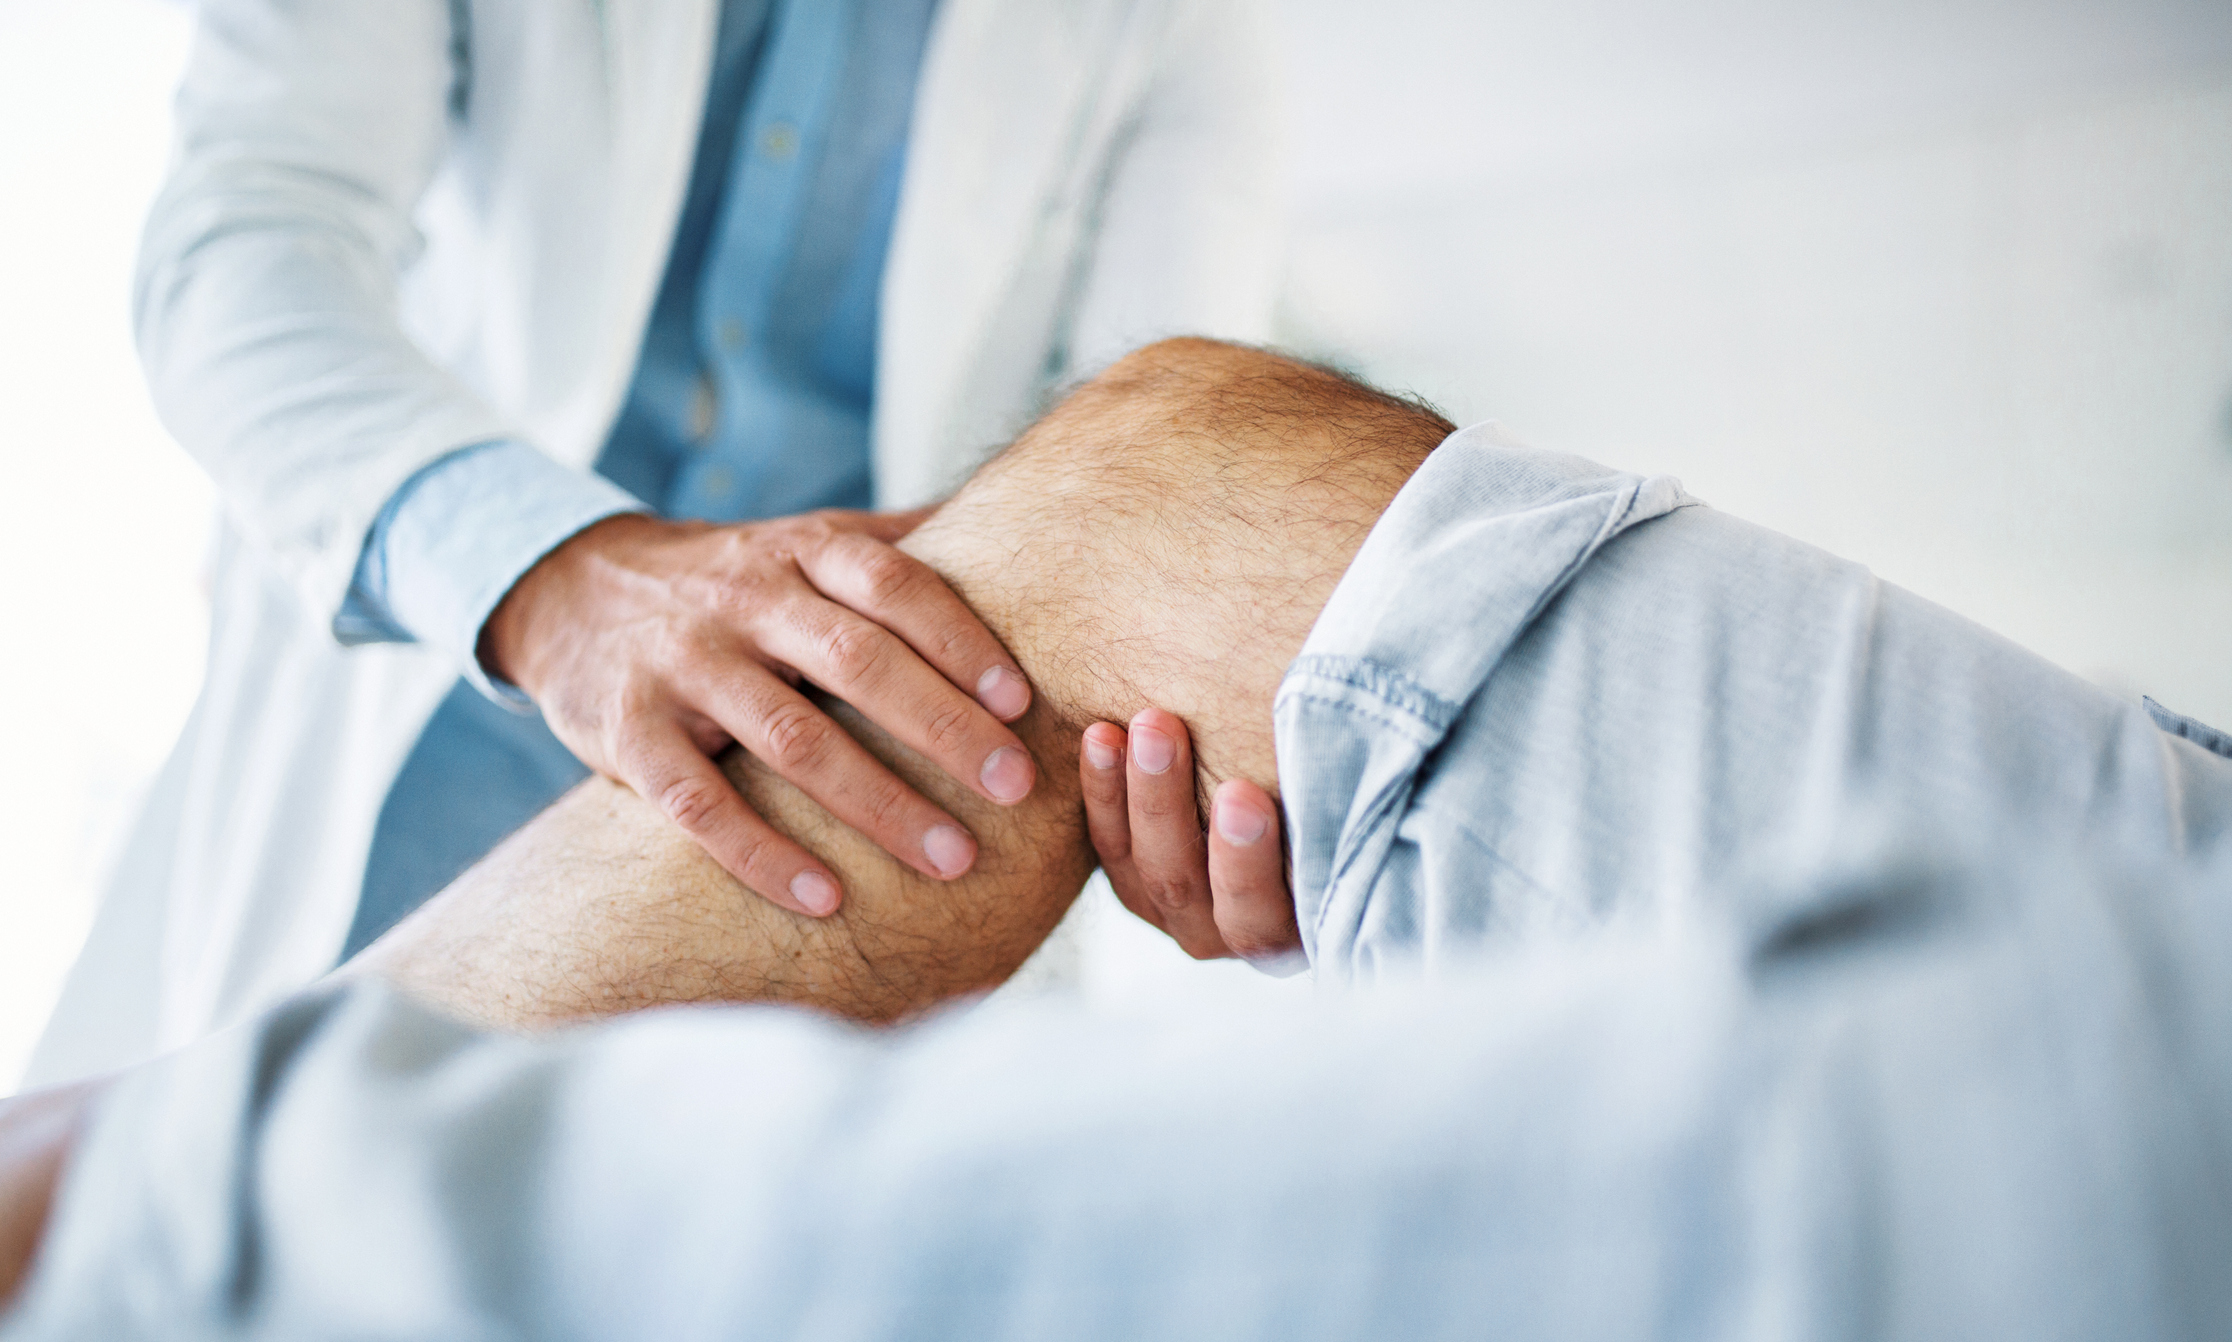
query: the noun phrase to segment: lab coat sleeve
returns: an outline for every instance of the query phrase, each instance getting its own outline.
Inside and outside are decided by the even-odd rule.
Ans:
[[[412,213],[446,156],[461,76],[449,0],[348,0],[314,5],[271,0],[205,0],[178,100],[174,164],[147,223],[134,292],[139,346],[153,399],[168,428],[211,475],[231,516],[326,619],[341,611],[367,533],[387,498],[421,467],[459,448],[517,433],[413,341],[400,314],[400,279],[422,247]]]
[[[1282,90],[1270,17],[1259,0],[1178,0],[1159,45],[1155,68],[1104,177],[1092,249],[1069,330],[1069,367],[1086,372],[1146,342],[1168,336],[1194,334],[1251,342],[1269,340],[1283,257],[1286,182]]]

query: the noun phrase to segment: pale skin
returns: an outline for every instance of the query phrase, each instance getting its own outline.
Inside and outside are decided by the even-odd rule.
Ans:
[[[986,800],[1009,806],[1028,796],[1037,779],[1033,760],[1007,725],[1030,705],[1030,686],[1007,652],[933,572],[893,546],[915,517],[830,512],[731,527],[631,515],[608,519],[571,538],[525,574],[493,612],[482,638],[482,662],[536,700],[552,730],[584,763],[647,798],[745,886],[794,911],[825,917],[842,902],[842,882],[826,865],[748,805],[708,757],[733,740],[917,872],[939,880],[963,875],[976,860],[976,840],[956,818],[891,773],[836,725],[799,687],[801,678],[837,694]]]
[[[1252,654],[1189,653],[1182,630],[1200,623],[1153,591],[1096,590],[1090,608],[1110,629],[1155,630],[1169,652],[1143,659],[1172,673],[1110,675],[1074,654],[1095,639],[1048,615],[1043,596],[1118,527],[1122,509],[1048,510],[1046,496],[1134,425],[1093,404],[1066,406],[898,545],[947,581],[1016,655],[1043,691],[1014,729],[1048,771],[1029,799],[1003,807],[956,783],[921,752],[841,702],[822,705],[860,749],[979,834],[979,860],[966,876],[938,883],[888,853],[750,752],[729,751],[721,767],[747,806],[843,878],[850,898],[835,916],[807,920],[753,898],[641,797],[601,779],[576,789],[350,964],[344,975],[378,975],[464,1019],[496,1028],[535,1028],[662,1003],[715,1000],[798,1001],[862,1021],[887,1022],[1004,981],[1057,923],[1099,858],[1121,873],[1126,902],[1194,954],[1278,956],[1298,945],[1276,829],[1269,717],[1270,696],[1322,600],[1264,606]],[[1185,722],[1159,707],[1138,710],[1127,733],[1098,718],[1100,706],[1140,689],[1191,700],[1229,778],[1202,779]],[[1285,590],[1346,565],[1343,533],[1324,529],[1245,581]],[[1213,865],[1224,873],[1221,904],[1203,881],[1170,878]],[[1060,522],[1018,527],[1005,519],[1054,511]],[[1174,831],[1185,841],[1159,848],[1132,838]],[[1197,796],[1213,787],[1212,824],[1205,835]]]
[[[1280,862],[1270,708],[1274,689],[1366,530],[1441,430],[1422,424],[1392,466],[1349,479],[1312,464],[1314,410],[1254,441],[1236,431],[1189,437],[1195,402],[1241,380],[1324,378],[1263,354],[1200,342],[1167,342],[1127,359],[1056,412],[901,543],[1013,649],[1040,692],[1008,730],[1049,770],[1025,800],[1009,806],[987,797],[849,706],[823,701],[816,710],[926,801],[976,829],[978,858],[962,878],[942,881],[897,858],[747,751],[726,755],[724,783],[803,851],[841,876],[850,897],[838,915],[812,919],[758,898],[651,802],[602,777],[581,785],[339,973],[380,976],[451,1014],[496,1027],[532,1028],[675,1002],[783,1000],[870,1022],[890,1022],[1005,980],[1056,924],[1101,855],[1128,904],[1198,955],[1277,952],[1297,940]],[[0,1103],[0,1303],[9,1298],[29,1263],[73,1139],[99,1084]],[[1205,471],[1243,491],[1188,512],[1186,476]],[[1148,837],[1184,829],[1190,841],[1159,848]],[[1266,529],[1292,542],[1262,545]]]
[[[833,870],[747,802],[711,759],[732,741],[920,875],[949,880],[968,872],[979,851],[973,831],[858,744],[799,685],[802,678],[840,698],[979,797],[1003,806],[1020,803],[1037,783],[1036,761],[1008,727],[1031,705],[1030,683],[1009,653],[930,567],[896,544],[923,516],[833,511],[730,527],[633,515],[606,519],[567,541],[523,576],[490,617],[479,652],[486,668],[529,693],[558,737],[585,763],[649,800],[749,889],[792,911],[826,917],[842,903],[844,884]],[[1086,797],[1095,845],[1122,901],[1198,957],[1292,952],[1299,943],[1273,944],[1286,894],[1277,866],[1276,810],[1261,787],[1243,786],[1217,798],[1206,855],[1183,765],[1189,752],[1184,724],[1166,713],[1134,721],[1132,743],[1118,743],[1111,723],[1087,750]],[[1101,764],[1111,750],[1146,764]]]
[[[710,759],[732,740],[914,871],[944,881],[966,874],[978,855],[974,831],[839,728],[798,679],[827,687],[978,798],[1011,807],[1036,786],[1036,761],[1010,729],[1030,704],[1029,683],[1011,657],[933,570],[897,544],[924,516],[831,512],[731,528],[634,516],[610,518],[571,540],[526,575],[489,621],[483,661],[534,697],[554,731],[580,759],[649,800],[748,888],[793,911],[826,917],[839,907],[844,882],[744,796]],[[1198,958],[1241,955],[1264,962],[1300,947],[1279,929],[1293,920],[1278,856],[1277,809],[1262,787],[1239,780],[1215,798],[1206,852],[1192,789],[1188,731],[1174,715],[1147,709],[1125,730],[1102,723],[1086,738],[1084,795],[1094,844],[1123,903]],[[945,677],[984,664],[974,694],[995,724],[913,653],[928,648]],[[718,716],[700,703],[728,705]]]
[[[342,977],[374,975],[465,1020],[493,1028],[533,1029],[665,1003],[715,1000],[797,1002],[867,1022],[890,1022],[956,995],[992,988],[1013,972],[1056,924],[1094,867],[1067,769],[1014,808],[988,804],[842,704],[828,705],[832,718],[896,774],[969,822],[981,837],[979,860],[964,878],[939,883],[898,862],[743,751],[722,757],[727,777],[753,809],[845,877],[850,899],[830,918],[804,918],[752,896],[646,801],[610,780],[593,779],[572,791],[340,971]],[[1036,706],[1015,727],[1042,757],[1075,749],[1074,738]]]
[[[1109,722],[1094,723],[1082,736],[1080,754],[1082,797],[1092,844],[1116,894],[1127,909],[1168,935],[1196,959],[1239,957],[1281,975],[1297,969],[1301,943],[1285,873],[1278,804],[1264,787],[1247,778],[1227,778],[1214,787],[1207,830],[1199,824],[1190,735],[1181,719],[1160,709],[1145,709],[1131,719],[1128,731]]]

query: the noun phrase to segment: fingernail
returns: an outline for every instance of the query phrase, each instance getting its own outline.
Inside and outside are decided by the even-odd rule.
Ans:
[[[1022,715],[1029,706],[1030,695],[1028,686],[1022,677],[1002,666],[995,666],[984,673],[976,685],[976,696],[980,703],[1002,721],[1009,721]]]
[[[1136,725],[1131,728],[1130,742],[1134,758],[1144,772],[1158,775],[1170,768],[1175,756],[1175,745],[1170,737],[1151,728]]]
[[[923,841],[923,849],[926,857],[940,875],[949,879],[961,875],[972,865],[976,850],[973,838],[956,827],[940,825],[926,832]]]
[[[1110,745],[1091,734],[1083,736],[1082,747],[1087,762],[1095,769],[1112,770],[1121,764],[1121,752],[1119,748]]]
[[[1027,754],[1015,747],[1001,747],[986,758],[980,773],[980,779],[992,797],[1003,804],[1013,804],[1028,795],[1035,779],[1035,768]]]
[[[1219,835],[1234,846],[1250,846],[1262,837],[1268,826],[1268,818],[1254,809],[1231,802],[1220,802],[1215,805],[1215,822]]]
[[[835,884],[820,872],[809,870],[797,874],[790,883],[789,889],[794,899],[809,913],[817,917],[826,916],[835,911],[839,902],[839,891]]]

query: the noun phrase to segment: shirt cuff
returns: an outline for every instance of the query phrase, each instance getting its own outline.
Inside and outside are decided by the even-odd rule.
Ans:
[[[482,629],[495,607],[529,568],[572,536],[609,516],[652,511],[627,491],[595,474],[563,468],[532,447],[509,440],[470,447],[437,460],[406,481],[385,506],[367,539],[348,601],[334,623],[335,636],[344,644],[384,641],[419,641],[448,652],[470,682],[495,701],[526,712],[532,703],[519,689],[489,675],[476,655]]]

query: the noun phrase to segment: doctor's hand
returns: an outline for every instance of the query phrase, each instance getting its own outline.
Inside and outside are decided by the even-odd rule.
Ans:
[[[1260,786],[1236,778],[1220,784],[1212,799],[1208,834],[1200,826],[1189,732],[1180,718],[1158,709],[1147,709],[1133,717],[1128,731],[1108,722],[1095,723],[1083,733],[1080,766],[1089,831],[1094,848],[1120,901],[1134,914],[1166,933],[1197,960],[1238,956],[1269,973],[1284,975],[1300,970],[1302,946],[1292,898],[1287,885],[1278,805]]]
[[[1012,805],[1032,791],[1036,765],[1006,726],[1030,706],[1030,685],[1001,645],[933,570],[893,547],[923,516],[832,511],[728,527],[626,514],[601,521],[561,545],[519,580],[483,628],[482,665],[534,698],[557,737],[585,763],[656,804],[744,885],[779,905],[818,918],[837,909],[841,890],[829,868],[750,810],[710,757],[734,740],[837,817],[925,876],[949,880],[970,869],[976,841],[957,821],[902,782],[821,711],[798,687],[802,679],[836,696],[985,798]]]

